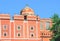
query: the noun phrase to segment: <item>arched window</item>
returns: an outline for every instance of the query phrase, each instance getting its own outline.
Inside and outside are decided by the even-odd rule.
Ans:
[[[34,33],[30,33],[30,37],[34,37]]]
[[[18,25],[17,28],[17,30],[21,30],[21,26]]]
[[[17,30],[21,30],[21,26],[19,25],[17,25]]]
[[[20,37],[22,35],[19,33],[17,33],[17,36]]]
[[[3,25],[3,29],[6,30],[7,29],[7,25]]]
[[[3,36],[7,36],[7,32],[5,32],[4,31]]]
[[[30,29],[32,32],[34,30],[34,26],[31,26]]]

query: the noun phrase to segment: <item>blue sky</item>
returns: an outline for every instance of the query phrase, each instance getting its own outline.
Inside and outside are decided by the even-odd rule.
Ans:
[[[19,14],[21,9],[23,9],[26,5],[27,3],[29,6],[30,7],[34,10],[35,14],[40,16],[40,18],[47,18],[51,17],[54,13],[58,13],[56,14],[60,15],[60,0],[0,0],[0,15],[2,13],[6,13],[4,14],[9,13],[12,17],[14,14],[15,13]]]

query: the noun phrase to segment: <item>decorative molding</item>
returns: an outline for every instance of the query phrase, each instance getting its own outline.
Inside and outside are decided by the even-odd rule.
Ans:
[[[15,37],[15,20],[14,22],[14,39]]]
[[[10,24],[9,28],[10,26],[10,39],[11,37],[11,21]]]
[[[0,38],[1,39],[18,39],[18,40],[23,39],[26,40],[24,39],[33,40],[41,40],[41,38]]]
[[[37,20],[36,23],[36,38],[38,38],[38,28],[37,30],[38,26],[37,28],[38,22]]]
[[[0,21],[0,39],[1,37],[1,19]]]
[[[10,20],[10,22],[14,22],[14,20]]]

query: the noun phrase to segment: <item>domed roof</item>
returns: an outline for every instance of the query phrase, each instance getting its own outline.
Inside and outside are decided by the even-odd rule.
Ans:
[[[33,11],[30,7],[26,7],[21,11],[26,12],[33,12]]]
[[[30,7],[26,6],[25,8],[21,10],[21,14],[25,14],[32,15],[34,14],[34,12]]]

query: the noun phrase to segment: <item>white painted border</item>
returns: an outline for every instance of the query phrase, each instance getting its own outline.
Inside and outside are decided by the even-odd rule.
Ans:
[[[17,25],[17,27],[16,27],[18,31],[21,30],[21,25]],[[20,29],[17,28],[20,27]]]
[[[15,20],[14,22],[14,39],[15,37]]]
[[[29,31],[28,24],[28,20],[27,22],[27,38],[29,38]]]
[[[10,30],[9,28],[10,32],[9,35],[10,33],[10,39],[11,37],[11,21],[10,24]]]
[[[19,31],[17,34],[17,38],[18,37],[20,38],[21,36],[21,33]],[[19,37],[18,34],[20,34],[20,35]]]
[[[3,37],[8,37],[8,33],[7,32],[3,32]],[[6,33],[6,36],[4,36],[4,33]]]
[[[34,31],[34,26],[30,26],[30,31]],[[33,30],[31,30],[31,27],[33,27]]]
[[[28,20],[37,20],[34,18],[28,18]]]
[[[9,17],[0,17],[1,18],[11,18]]]
[[[30,38],[34,38],[35,38],[35,34],[33,33],[30,33],[30,37]],[[33,37],[31,35],[32,34],[33,34]]]
[[[2,28],[3,28],[3,30],[7,30],[8,29],[8,25],[6,24],[4,24]],[[5,28],[4,26],[6,26],[6,29]]]
[[[40,21],[40,29],[41,31],[44,30],[43,26],[43,22]],[[42,27],[41,28],[41,26],[42,26]]]
[[[0,21],[0,39],[1,37],[1,19]]]
[[[41,38],[0,38],[1,39],[20,39],[18,40],[23,39],[26,40],[24,39],[33,40],[41,40]]]
[[[36,21],[36,38],[38,38],[38,29],[37,24],[38,26],[38,21]]]
[[[25,39],[25,23],[24,25],[25,21],[23,21],[23,36]]]
[[[14,20],[10,20],[10,22],[14,22]]]

